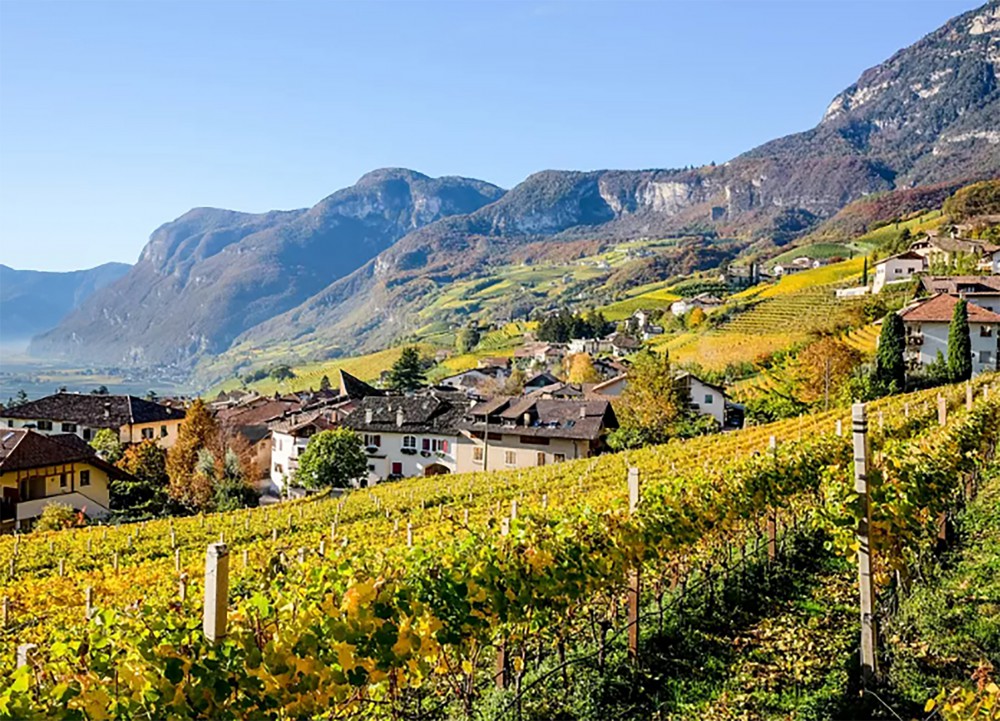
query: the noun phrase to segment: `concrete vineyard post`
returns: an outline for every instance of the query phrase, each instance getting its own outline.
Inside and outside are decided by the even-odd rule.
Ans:
[[[228,550],[225,544],[217,543],[208,546],[206,554],[204,600],[203,629],[206,637],[213,642],[217,641],[225,637],[227,630],[228,597],[229,581],[229,565]]]
[[[37,645],[32,643],[25,643],[18,646],[16,652],[16,667],[21,668],[29,665],[36,649],[37,649]]]
[[[966,389],[966,407],[969,412],[973,409],[974,400],[974,396],[973,389],[970,382],[967,381],[965,391]]]
[[[180,573],[178,583],[179,598],[182,603],[186,600],[187,578],[188,578],[186,573]]]
[[[242,549],[242,563],[245,570],[249,565],[249,553],[248,549]]]
[[[406,538],[407,547],[413,547],[413,528],[411,523],[407,523]]]
[[[175,548],[174,554],[174,558],[175,572],[180,573],[181,569],[181,552],[179,548]]]
[[[836,436],[841,437],[843,433],[842,419],[837,419],[835,426],[835,432]]]
[[[855,490],[861,501],[861,511],[857,526],[858,557],[861,633],[860,646],[862,674],[866,683],[872,681],[877,673],[874,618],[874,593],[870,536],[871,516],[870,493],[868,482],[868,466],[870,454],[866,410],[864,402],[852,405],[853,446]]]
[[[937,410],[938,422],[941,427],[947,424],[947,408],[944,396],[938,393],[937,400]]]
[[[93,615],[93,588],[89,586],[85,588],[85,618],[89,621]]]
[[[511,500],[511,509],[510,516],[511,520],[516,520],[518,516],[518,504],[517,500]]]
[[[641,577],[640,568],[638,564],[629,571],[627,598],[628,604],[627,613],[628,635],[628,653],[631,660],[635,663],[639,657],[639,614],[641,583]],[[640,500],[640,482],[639,469],[631,466],[628,470],[628,487],[629,513],[634,516],[638,508]]]

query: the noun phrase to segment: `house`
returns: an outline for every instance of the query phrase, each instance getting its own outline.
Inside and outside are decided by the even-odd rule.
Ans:
[[[548,372],[542,372],[526,380],[523,387],[525,393],[543,388],[549,386],[560,383],[560,379]]]
[[[616,357],[623,357],[635,352],[641,348],[642,342],[624,333],[617,332],[608,336],[605,340],[610,347],[611,353]]]
[[[306,448],[312,436],[319,432],[336,428],[340,425],[342,418],[334,408],[322,408],[314,410],[297,413],[273,422],[269,426],[271,448],[270,453],[269,475],[270,485],[263,490],[279,496],[292,485],[298,466],[298,459]]]
[[[776,264],[772,269],[773,276],[778,278],[805,270],[806,268],[789,263],[784,264]]]
[[[688,372],[681,372],[675,377],[688,396],[691,408],[700,414],[712,416],[722,428],[728,425],[742,425],[735,423],[735,419],[730,418],[733,406],[729,403],[727,395],[722,387],[707,382]]]
[[[590,389],[591,395],[610,396],[619,396],[624,390],[627,384],[627,374],[624,373],[617,376],[593,385]]]
[[[606,399],[586,399],[576,400],[522,396],[502,396],[473,405],[462,425],[463,442],[458,445],[458,468],[460,472],[533,467],[596,455],[605,449],[605,434],[618,425],[610,402]]]
[[[68,505],[90,518],[101,518],[110,512],[110,480],[116,478],[132,478],[128,474],[100,458],[93,449],[76,434],[42,434],[30,428],[0,430],[0,528],[7,530],[29,526],[48,504],[56,502]]]
[[[671,312],[676,316],[683,316],[695,308],[701,308],[705,313],[709,313],[722,307],[724,303],[721,299],[709,293],[705,292],[690,298],[682,298],[672,303],[670,307]]]
[[[477,369],[483,369],[498,368],[509,372],[512,363],[511,358],[503,356],[481,357],[477,363]]]
[[[509,376],[509,372],[506,368],[495,366],[483,366],[478,368],[466,370],[439,380],[436,385],[462,391],[468,394],[492,395],[502,390]]]
[[[981,271],[995,275],[1000,275],[1000,247],[992,247],[984,250],[979,262],[978,267]]]
[[[343,420],[342,425],[353,430],[362,436],[368,457],[369,482],[403,477],[436,475],[454,473],[457,469],[457,447],[459,443],[459,425],[470,403],[464,393],[430,389],[412,396],[369,397],[362,400],[356,409]]]
[[[987,276],[921,276],[920,294],[928,296],[944,293],[964,298],[982,308],[1000,314],[1000,276],[985,275]]]
[[[600,357],[592,359],[593,366],[603,379],[608,380],[614,379],[627,373],[630,365],[625,360],[605,357]]]
[[[299,457],[313,435],[319,432],[336,428],[367,398],[383,397],[385,392],[375,388],[340,369],[339,374],[339,390],[330,397],[325,395],[311,403],[289,409],[267,421],[267,470],[266,477],[269,482],[264,490],[270,493],[279,494],[288,488],[297,470]],[[256,433],[260,430],[253,427],[249,432]]]
[[[258,475],[253,481],[271,477],[272,453],[272,439],[269,424],[303,408],[303,402],[296,400],[258,396],[248,402],[222,409],[215,414],[216,421],[222,427],[245,438],[250,445]]]
[[[163,448],[170,448],[177,439],[179,427],[185,416],[185,411],[129,395],[108,395],[61,392],[0,411],[0,427],[17,428],[29,428],[45,434],[62,433],[74,434],[88,443],[100,429],[109,429],[115,431],[122,443],[137,443],[143,440],[154,440]]]
[[[886,258],[875,263],[872,293],[877,294],[886,286],[891,284],[910,281],[914,275],[923,271],[926,267],[926,260],[924,256],[912,250],[909,250]]]
[[[898,312],[904,323],[906,337],[905,356],[908,367],[914,370],[924,367],[934,362],[940,354],[947,358],[948,333],[955,306],[960,299],[955,296],[942,293],[912,304]],[[1000,314],[985,309],[970,301],[967,306],[972,350],[972,374],[998,370],[998,353],[1000,349]]]
[[[517,350],[514,355],[515,362],[518,362],[520,367],[526,367],[533,364],[545,367],[550,367],[561,364],[567,353],[567,349],[564,344],[535,342],[526,344]]]
[[[951,264],[963,258],[973,257],[977,259],[977,263],[981,264],[985,256],[989,256],[988,266],[992,267],[992,257],[1000,247],[984,241],[946,236],[934,231],[929,231],[927,235],[911,243],[909,250],[918,254],[926,259],[928,265],[935,264]]]
[[[640,337],[644,340],[648,340],[653,336],[662,334],[664,330],[663,326],[654,324],[652,320],[652,312],[642,309],[638,309],[625,322],[626,329],[631,333]]]

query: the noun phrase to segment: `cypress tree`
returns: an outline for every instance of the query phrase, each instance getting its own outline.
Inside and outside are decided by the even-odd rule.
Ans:
[[[875,377],[880,393],[889,394],[901,392],[905,387],[905,363],[904,359],[905,341],[905,332],[902,320],[896,313],[890,312],[884,317],[876,354],[875,365]]]
[[[868,264],[868,259],[867,255],[864,259],[863,267],[862,282],[862,286],[867,286],[868,284],[869,269]]]
[[[949,375],[953,382],[968,380],[972,374],[972,358],[971,340],[969,329],[967,303],[965,299],[960,299],[955,306],[949,329],[947,352],[947,359]]]

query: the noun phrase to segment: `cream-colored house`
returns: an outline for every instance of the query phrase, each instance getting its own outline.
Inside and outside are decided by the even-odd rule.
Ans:
[[[118,477],[129,478],[128,474],[103,460],[78,436],[71,434],[58,434],[49,436],[27,429],[0,430],[0,529],[10,530],[27,526],[51,503],[56,502],[67,505],[91,518],[100,518],[110,512],[110,480]]]
[[[462,442],[458,444],[457,472],[533,467],[596,455],[604,450],[604,436],[618,425],[610,402],[606,399],[583,399],[541,398],[530,396],[501,396],[478,404],[471,408],[462,426]]]
[[[61,392],[0,411],[0,428],[28,428],[43,434],[74,434],[88,443],[100,429],[110,429],[117,432],[122,443],[137,443],[143,440],[153,440],[163,448],[170,448],[176,441],[180,425],[185,416],[185,411],[133,396],[71,393]]]

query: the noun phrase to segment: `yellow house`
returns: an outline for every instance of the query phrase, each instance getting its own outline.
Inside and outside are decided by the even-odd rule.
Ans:
[[[43,434],[73,434],[89,443],[98,430],[107,428],[117,432],[122,443],[137,443],[143,440],[154,440],[163,448],[169,448],[176,442],[180,424],[186,415],[184,411],[130,395],[112,395],[69,393],[61,392],[0,411],[0,428],[29,428]]]
[[[40,515],[46,505],[56,502],[68,505],[91,518],[100,518],[110,512],[110,479],[120,477],[128,478],[128,474],[101,459],[83,440],[72,434],[47,436],[28,429],[0,429],[0,526],[5,530],[24,526]]]

